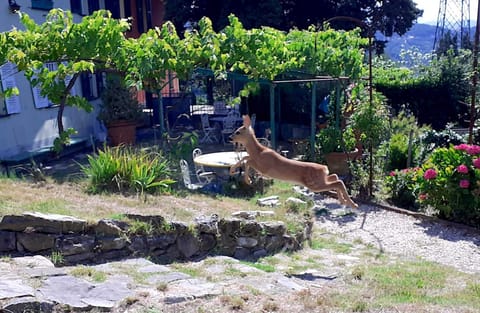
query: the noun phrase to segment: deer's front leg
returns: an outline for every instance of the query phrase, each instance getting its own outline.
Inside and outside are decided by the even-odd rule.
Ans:
[[[245,156],[239,161],[235,164],[230,167],[230,172],[229,170],[230,175],[234,175],[236,171],[237,168],[241,167],[243,163],[249,160],[249,156]]]
[[[250,169],[251,165],[251,161],[249,160],[248,159],[245,163],[244,180],[244,181],[247,185],[251,185],[252,183],[252,181],[249,174]]]

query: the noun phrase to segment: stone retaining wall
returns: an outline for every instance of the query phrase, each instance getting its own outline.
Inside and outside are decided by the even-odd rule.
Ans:
[[[158,262],[166,263],[178,260],[189,260],[208,255],[217,254],[231,256],[240,259],[257,258],[283,250],[296,250],[302,247],[303,243],[310,238],[312,223],[306,221],[304,229],[296,234],[288,234],[284,222],[262,222],[240,219],[219,219],[215,216],[198,218],[190,225],[178,222],[168,222],[163,217],[127,214],[123,220],[102,219],[92,225],[83,220],[68,216],[27,212],[21,215],[4,215],[0,223],[0,255],[27,255],[38,254],[48,256],[57,256],[56,261],[65,265],[84,263],[97,263],[134,256],[148,256]]]

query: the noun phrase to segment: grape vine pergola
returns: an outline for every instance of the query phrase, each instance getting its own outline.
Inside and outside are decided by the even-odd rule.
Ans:
[[[261,81],[270,81],[272,94],[276,85],[287,83],[278,79],[280,74],[293,70],[299,70],[310,74],[312,84],[326,79],[337,80],[347,77],[354,81],[359,79],[365,71],[362,47],[366,45],[366,39],[360,37],[360,30],[346,31],[335,31],[326,26],[320,31],[313,26],[306,30],[294,29],[286,33],[270,27],[246,29],[234,15],[229,16],[229,23],[221,32],[214,32],[210,19],[202,18],[198,24],[198,29],[185,33],[183,37],[178,35],[172,23],[166,21],[161,28],[152,29],[137,38],[126,38],[124,34],[129,28],[129,21],[113,19],[109,11],[97,11],[92,15],[84,17],[80,23],[74,23],[71,12],[53,8],[48,14],[43,24],[37,24],[26,14],[18,12],[24,30],[16,29],[0,34],[0,63],[11,62],[17,66],[18,71],[22,71],[33,86],[40,86],[42,94],[58,105],[57,119],[59,130],[58,144],[65,144],[74,130],[64,129],[62,117],[65,106],[72,106],[91,111],[93,107],[85,98],[69,93],[80,73],[101,71],[121,73],[129,86],[134,86],[139,90],[148,90],[157,93],[168,83],[165,79],[167,71],[175,74],[172,78],[187,79],[196,68],[209,68],[216,77],[225,77],[228,72],[237,73],[248,77],[248,82],[238,96],[246,96],[255,90]],[[43,67],[46,62],[58,62],[58,68],[52,71]],[[314,131],[315,95],[313,91],[312,96],[312,117],[311,126]],[[270,110],[274,109],[271,97]],[[313,130],[310,140],[314,140]]]

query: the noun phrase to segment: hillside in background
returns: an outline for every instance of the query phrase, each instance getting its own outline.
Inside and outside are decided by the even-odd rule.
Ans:
[[[405,35],[401,36],[396,35],[389,38],[383,39],[382,34],[378,34],[376,38],[383,40],[388,40],[386,47],[385,52],[387,56],[394,60],[398,60],[398,57],[401,50],[404,49],[408,50],[414,47],[418,48],[420,52],[424,53],[428,53],[432,52],[434,43],[435,37],[436,26],[428,24],[415,24]],[[475,32],[475,27],[471,27],[470,34],[473,42]],[[472,25],[477,22],[472,21],[471,24]]]
[[[394,60],[397,60],[401,50],[404,49],[408,50],[414,47],[418,48],[420,52],[425,53],[429,53],[432,51],[435,38],[435,34],[436,26],[427,24],[415,24],[407,33],[402,36],[395,35],[389,38],[384,39],[389,41],[386,46],[385,53],[388,57]],[[381,39],[381,36],[377,36],[377,38]]]

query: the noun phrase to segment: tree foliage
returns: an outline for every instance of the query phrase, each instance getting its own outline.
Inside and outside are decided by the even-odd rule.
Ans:
[[[471,52],[467,50],[456,50],[450,49],[443,55],[429,55],[425,57],[418,52],[412,51],[403,54],[404,57],[409,57],[410,61],[397,64],[391,61],[379,59],[374,60],[374,86],[386,96],[393,111],[397,112],[404,110],[414,114],[421,125],[429,125],[438,130],[443,129],[449,122],[461,127],[466,127],[469,117],[468,99],[470,95],[471,60],[472,56]]]

